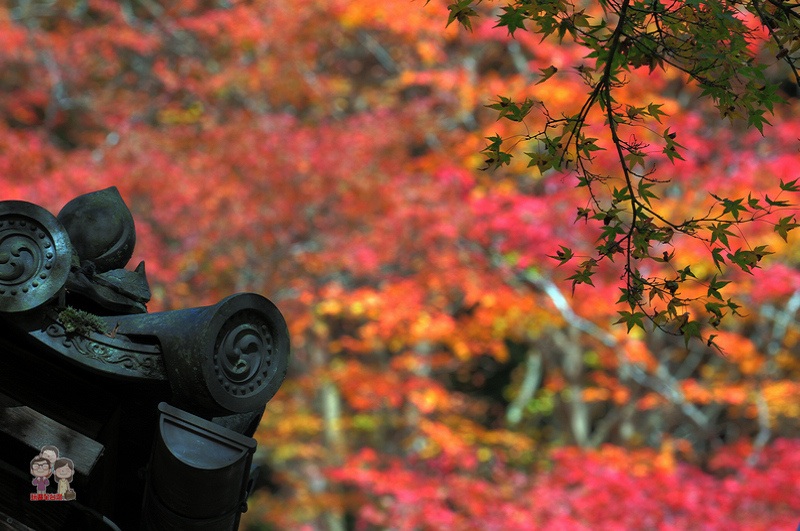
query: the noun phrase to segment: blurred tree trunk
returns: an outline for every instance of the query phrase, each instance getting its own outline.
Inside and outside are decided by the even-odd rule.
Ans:
[[[540,351],[533,346],[529,346],[526,354],[525,367],[525,373],[518,392],[510,404],[506,414],[506,423],[508,427],[513,428],[521,421],[525,408],[532,398],[538,389],[542,381],[542,356]]]
[[[328,373],[329,367],[329,356],[320,343],[310,344],[310,350],[313,372],[322,376],[319,384],[318,401],[324,423],[323,433],[325,444],[328,450],[328,465],[341,466],[347,451],[345,434],[342,428],[342,411],[341,396],[337,386]],[[343,511],[339,508],[329,507],[322,515],[327,525],[328,531],[346,531]],[[336,487],[330,484],[327,478],[317,482],[319,491],[335,492]]]
[[[569,405],[570,417],[569,421],[571,430],[575,443],[579,446],[584,447],[588,445],[588,438],[590,425],[589,418],[589,411],[582,395],[583,386],[582,379],[584,365],[583,358],[583,348],[579,340],[580,331],[574,327],[569,327],[565,330],[561,329],[553,332],[553,340],[562,352],[562,368],[570,390]]]

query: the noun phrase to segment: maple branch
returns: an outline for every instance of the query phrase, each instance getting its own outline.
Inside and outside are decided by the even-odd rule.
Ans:
[[[790,323],[796,323],[795,315],[800,308],[800,290],[795,290],[782,311],[776,311],[772,305],[762,307],[761,314],[764,317],[773,319],[773,327],[772,336],[769,342],[766,346],[766,352],[771,356],[776,355],[783,343]]]
[[[397,74],[399,69],[397,64],[386,49],[371,35],[365,31],[358,31],[358,40],[373,56],[383,66],[385,70],[391,74]]]
[[[773,311],[768,312],[766,307],[762,309],[762,315],[773,318],[773,328],[770,340],[766,346],[767,361],[765,370],[767,378],[771,378],[775,371],[775,363],[774,359],[784,341],[790,322],[795,321],[794,317],[800,308],[800,290],[795,290],[782,311],[778,312]],[[763,379],[759,383],[756,398],[757,415],[759,430],[755,438],[751,454],[748,458],[748,462],[751,466],[756,463],[764,447],[771,437],[769,406],[764,396]]]
[[[636,400],[631,400],[623,406],[615,408],[600,419],[594,431],[589,439],[589,446],[595,448],[599,446],[605,442],[612,428],[621,421],[629,416],[635,411],[636,405]]]
[[[47,69],[51,82],[52,87],[51,92],[52,96],[48,102],[45,121],[49,128],[53,126],[58,110],[66,110],[72,108],[74,105],[66,90],[62,75],[59,67],[51,51],[46,50],[39,50],[40,55]]]
[[[611,334],[590,321],[577,315],[557,286],[550,280],[545,278],[536,272],[526,272],[518,275],[522,281],[538,287],[548,295],[558,311],[569,325],[600,340],[603,344],[616,352],[621,365],[619,369],[621,377],[628,377],[637,383],[656,392],[673,404],[700,429],[702,433],[708,433],[711,426],[708,416],[692,403],[687,401],[684,395],[679,389],[678,379],[673,376],[659,358],[655,374],[650,375],[637,365],[629,363],[621,359],[619,352],[620,342]]]
[[[773,25],[771,21],[762,10],[757,0],[753,0],[753,6],[762,22],[767,29],[770,35],[780,50],[778,56],[782,56],[782,60],[789,66],[795,78],[796,85],[800,88],[800,73],[797,68],[794,61],[776,34]],[[800,20],[800,16],[791,9],[788,9],[779,2],[775,0],[767,0],[773,5],[783,9],[785,14]]]
[[[629,293],[633,294],[637,293],[637,286],[633,286],[632,281],[633,272],[632,265],[632,252],[633,234],[636,228],[639,214],[635,188],[632,181],[630,169],[625,159],[622,142],[618,135],[616,118],[611,93],[611,80],[614,61],[619,45],[624,26],[627,21],[626,16],[629,0],[625,0],[622,4],[619,11],[619,19],[611,40],[602,81],[608,125],[622,170],[630,201],[632,219],[627,235],[622,239],[626,241],[626,261],[625,274],[626,286]]]

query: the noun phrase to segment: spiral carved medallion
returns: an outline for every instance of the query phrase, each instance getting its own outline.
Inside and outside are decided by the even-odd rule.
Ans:
[[[220,385],[224,388],[225,392],[235,397],[247,397],[259,394],[269,384],[275,373],[276,366],[273,359],[273,339],[267,320],[259,312],[248,310],[241,310],[228,319],[217,337],[213,358],[214,372]]]
[[[20,201],[0,201],[0,311],[17,312],[33,309],[50,300],[65,284],[71,261],[72,250],[66,231],[52,214],[37,205]]]

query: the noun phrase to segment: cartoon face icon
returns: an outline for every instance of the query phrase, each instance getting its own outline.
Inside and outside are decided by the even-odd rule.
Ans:
[[[47,477],[51,474],[51,464],[45,457],[38,456],[31,461],[31,468],[30,472],[32,476],[44,478]]]
[[[55,462],[58,457],[58,450],[53,447],[44,447],[41,452],[39,456],[43,457],[49,461],[51,468],[52,468]]]
[[[73,475],[73,469],[71,461],[65,460],[58,460],[57,468],[54,469],[53,474],[56,479],[64,479],[71,482]]]

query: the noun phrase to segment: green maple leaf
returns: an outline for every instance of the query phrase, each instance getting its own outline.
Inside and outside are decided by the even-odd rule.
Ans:
[[[693,338],[701,338],[700,329],[700,323],[697,321],[686,320],[688,321],[680,328],[680,330],[684,338],[685,346],[688,348],[689,341]]]
[[[525,18],[523,9],[518,9],[512,6],[507,6],[503,8],[504,13],[498,17],[499,22],[493,27],[506,27],[510,36],[514,37],[514,32],[518,29],[522,29],[524,32],[526,28],[524,27]]]
[[[449,26],[452,22],[457,21],[470,31],[472,31],[472,27],[470,17],[476,17],[477,13],[471,6],[473,0],[460,0],[448,6],[450,13],[446,27]]]
[[[557,251],[556,255],[546,255],[547,257],[552,258],[559,261],[559,266],[562,265],[570,260],[574,257],[573,251],[569,248],[561,245],[559,251]]]
[[[727,230],[731,225],[731,223],[721,223],[717,224],[711,224],[710,228],[711,232],[711,239],[710,243],[714,243],[717,239],[726,247],[730,249],[729,241],[728,240],[728,236],[734,236],[734,233]]]
[[[794,214],[780,219],[778,223],[774,226],[774,231],[778,233],[785,242],[788,242],[787,236],[788,232],[798,227],[798,223],[794,223]]]
[[[614,323],[619,324],[624,323],[627,327],[627,331],[630,332],[634,326],[637,326],[644,330],[643,318],[645,317],[645,314],[638,312],[627,312],[629,311],[617,311],[621,316],[619,320]]]

